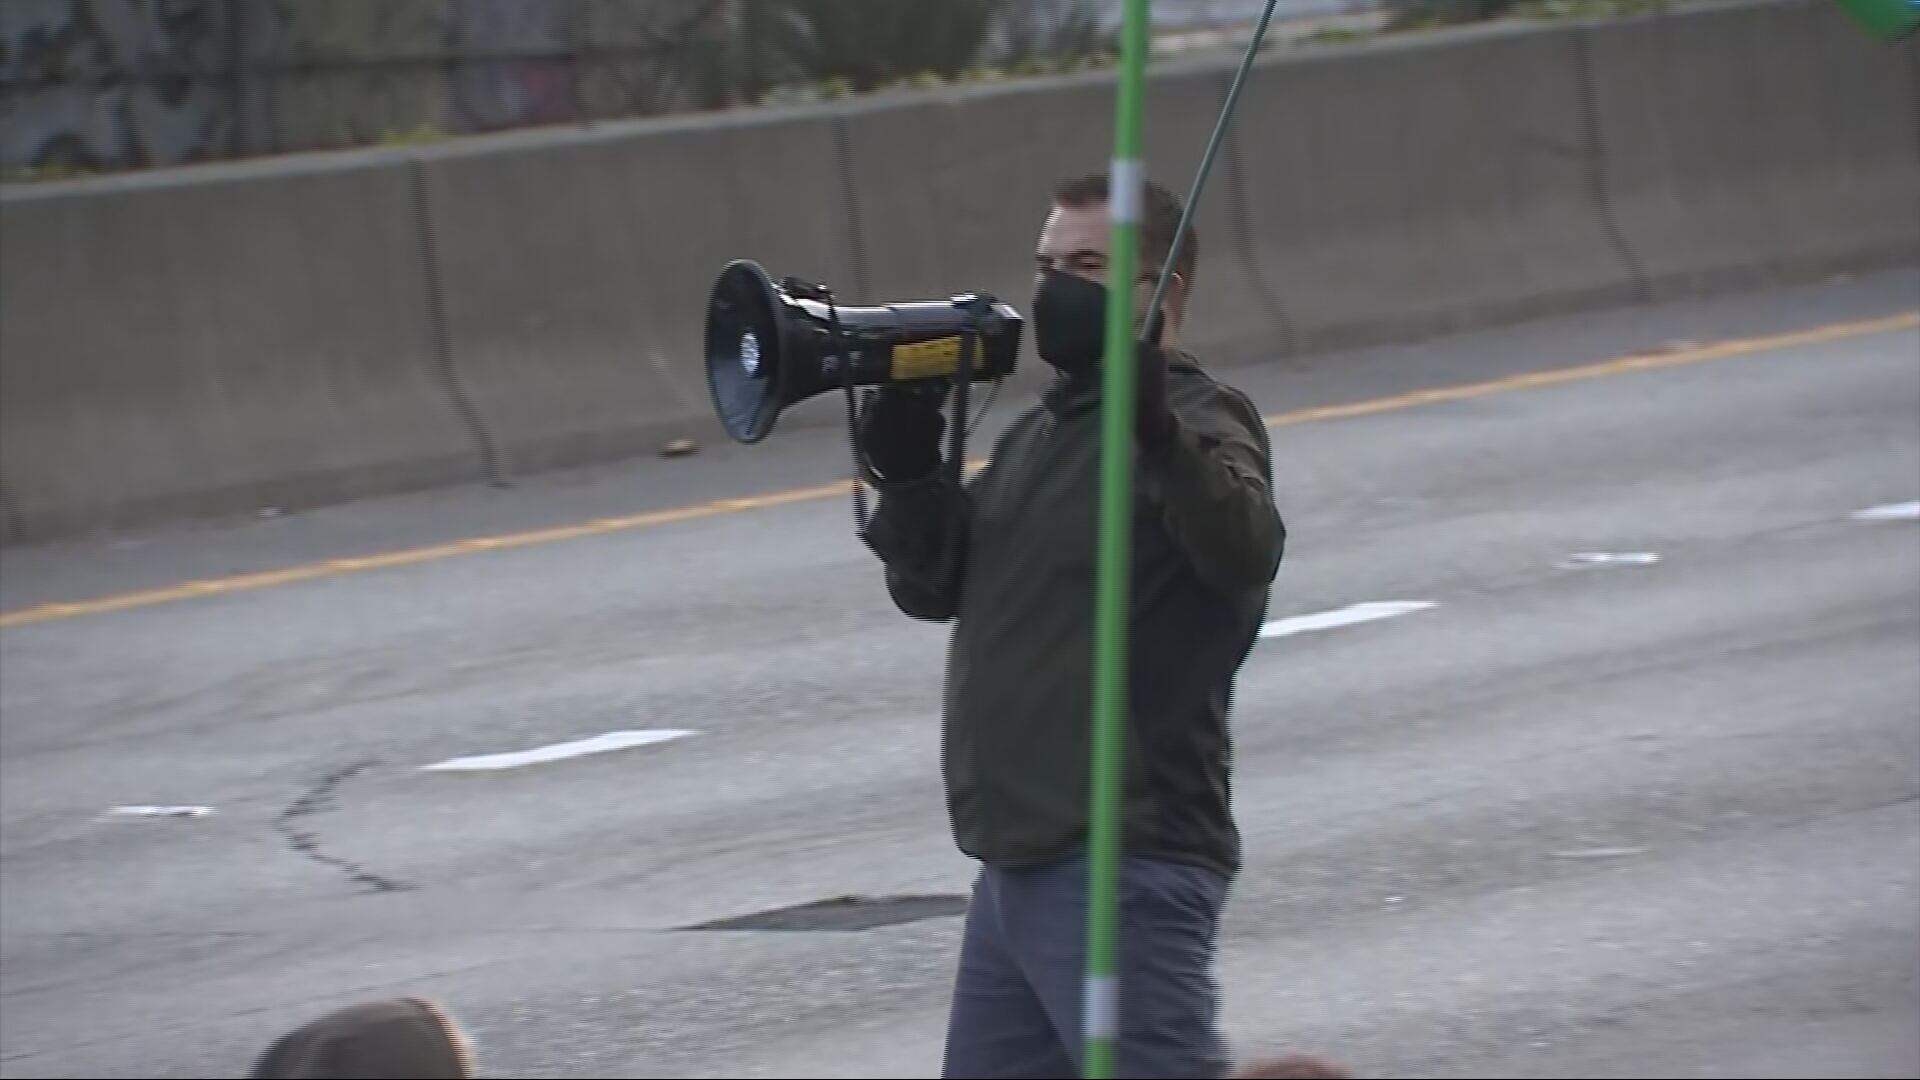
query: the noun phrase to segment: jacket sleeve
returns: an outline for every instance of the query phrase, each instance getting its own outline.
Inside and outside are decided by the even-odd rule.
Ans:
[[[1183,388],[1172,401],[1176,424],[1164,444],[1140,456],[1143,492],[1161,507],[1167,530],[1191,560],[1200,577],[1224,593],[1234,594],[1264,586],[1274,578],[1283,556],[1286,531],[1272,492],[1269,441],[1265,424],[1251,402],[1236,391],[1209,381],[1196,388]]]
[[[906,484],[884,484],[878,487],[879,503],[867,531],[866,542],[883,563],[887,590],[895,605],[905,614],[916,619],[943,623],[957,614],[971,517],[971,501],[965,487],[956,487],[943,472],[935,477]]]

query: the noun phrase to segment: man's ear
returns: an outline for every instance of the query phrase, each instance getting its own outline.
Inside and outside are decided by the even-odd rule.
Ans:
[[[1161,344],[1168,329],[1177,330],[1184,325],[1186,295],[1184,278],[1177,272],[1169,274],[1165,290],[1161,298],[1159,320],[1143,322],[1144,338],[1155,345]],[[1144,304],[1151,303],[1152,286],[1149,286]],[[1155,312],[1143,312],[1144,318],[1151,319]]]
[[[1170,274],[1162,304],[1167,308],[1169,320],[1176,325],[1184,325],[1188,299],[1185,277],[1176,271]]]

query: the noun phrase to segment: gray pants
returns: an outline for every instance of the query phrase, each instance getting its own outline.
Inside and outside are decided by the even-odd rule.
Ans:
[[[1084,1049],[1082,1009],[1087,930],[1087,860],[1079,858],[1041,868],[1013,870],[984,868],[976,879],[968,911],[950,1015],[943,1074],[947,1078],[1073,1078],[1081,1075]],[[1119,1077],[1213,1078],[1225,1075],[1230,1064],[1218,1025],[1219,995],[1213,971],[1214,945],[1229,884],[1218,874],[1200,867],[1131,857],[1122,860],[1118,893],[1119,1037],[1115,1045],[1114,1070]]]

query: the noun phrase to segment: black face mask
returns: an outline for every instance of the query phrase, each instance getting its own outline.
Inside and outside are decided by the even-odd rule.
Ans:
[[[1034,340],[1037,352],[1043,360],[1069,377],[1082,376],[1097,368],[1105,346],[1106,289],[1103,285],[1071,273],[1050,269],[1044,271],[1033,298]]]

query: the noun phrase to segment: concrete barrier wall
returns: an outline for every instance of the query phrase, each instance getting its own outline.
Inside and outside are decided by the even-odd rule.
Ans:
[[[1034,242],[1056,179],[1106,167],[1112,146],[1112,77],[1089,76],[793,110],[513,134],[446,146],[260,163],[7,191],[0,209],[0,540],[34,539],[165,516],[299,505],[631,456],[678,436],[718,439],[704,382],[700,339],[707,287],[727,259],[752,256],[773,272],[827,281],[848,304],[932,298],[979,288],[1027,310]],[[1760,0],[1624,22],[1491,27],[1269,56],[1255,66],[1225,152],[1197,210],[1200,261],[1188,344],[1215,362],[1279,360],[1329,348],[1692,290],[1920,258],[1920,43],[1884,44],[1857,32],[1827,0]],[[1185,193],[1232,75],[1232,61],[1156,70],[1149,82],[1144,130],[1148,174]],[[843,421],[844,402],[829,394],[782,418],[782,429]],[[1017,387],[1030,390],[1043,374],[1028,345]]]
[[[1627,243],[1643,263],[1656,293],[1670,295],[1920,257],[1920,83],[1915,83],[1920,41],[1886,44],[1864,34],[1829,2],[1740,5],[1594,27],[1590,32],[1595,106],[1604,140],[1605,185]]]
[[[1289,314],[1298,346],[1306,351],[1462,327],[1632,299],[1634,284],[1595,198],[1594,158],[1578,85],[1578,30],[1499,27],[1462,32],[1443,47],[1413,40],[1263,64],[1249,81],[1242,129],[1254,243]]]
[[[317,505],[394,488],[478,479],[480,458],[438,370],[405,163],[364,163],[299,172],[225,168],[204,179],[158,175],[69,190],[9,192],[0,205],[0,486],[5,489],[11,534],[28,539],[167,516]]]
[[[702,325],[709,287],[723,265],[734,257],[754,257],[774,275],[793,274],[852,290],[850,234],[830,115],[659,124],[513,142],[435,155],[424,162],[445,286],[451,349],[509,476],[650,452],[669,438],[720,438],[704,379]]]

